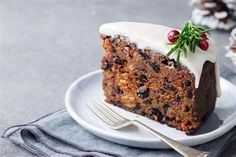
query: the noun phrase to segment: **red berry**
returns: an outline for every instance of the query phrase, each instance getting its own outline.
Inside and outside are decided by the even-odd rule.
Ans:
[[[207,41],[205,40],[201,40],[199,44],[199,46],[201,49],[206,51],[209,47],[209,45]]]
[[[175,43],[177,40],[180,33],[176,30],[173,30],[169,32],[168,35],[168,39],[171,43]]]
[[[206,34],[204,33],[202,34],[201,35],[201,39],[203,40],[207,40],[208,38]]]

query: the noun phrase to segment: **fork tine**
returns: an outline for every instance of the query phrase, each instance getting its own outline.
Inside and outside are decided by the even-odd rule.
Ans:
[[[94,103],[96,104],[94,106],[103,113],[103,115],[110,119],[114,122],[119,122],[123,120],[118,118],[115,116],[111,114],[113,113],[110,113],[107,109],[103,107],[105,105],[100,105],[98,101],[95,100]]]
[[[110,120],[102,114],[101,115],[100,111],[98,111],[95,107],[91,107],[88,103],[86,103],[89,109],[100,119],[105,123],[108,125],[112,125],[113,123],[114,122]]]
[[[117,119],[122,120],[127,120],[127,119],[115,112],[105,105],[102,105],[104,109],[105,110],[109,113],[116,117]],[[100,104],[104,104],[104,102],[100,101],[102,100],[96,99],[96,102]]]
[[[115,118],[115,117],[111,115],[106,111],[104,109],[101,105],[97,104],[95,100],[95,103],[93,105],[96,109],[100,111],[101,115],[102,113],[103,115],[104,116],[108,119],[114,123],[117,122],[122,121]]]

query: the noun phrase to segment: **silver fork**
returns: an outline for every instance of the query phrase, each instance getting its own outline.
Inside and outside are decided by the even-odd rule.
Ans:
[[[207,157],[209,156],[209,152],[205,152],[197,150],[182,144],[169,138],[153,129],[149,127],[140,121],[136,120],[129,120],[107,107],[105,103],[100,100],[93,100],[95,101],[87,104],[90,110],[101,120],[109,127],[113,129],[120,129],[133,124],[134,125],[142,127],[144,129],[167,144],[175,150],[181,154],[186,157]]]

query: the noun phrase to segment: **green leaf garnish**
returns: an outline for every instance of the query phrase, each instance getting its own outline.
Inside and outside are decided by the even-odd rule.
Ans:
[[[191,21],[187,21],[184,25],[184,26],[178,37],[177,41],[174,43],[168,43],[168,44],[173,46],[169,52],[168,51],[167,56],[169,56],[174,53],[178,54],[176,60],[179,65],[180,57],[181,53],[184,53],[184,56],[187,57],[187,53],[190,52],[195,53],[196,47],[200,42],[202,39],[201,40],[201,35],[204,33],[210,34],[211,29],[208,29],[204,27],[194,25]]]

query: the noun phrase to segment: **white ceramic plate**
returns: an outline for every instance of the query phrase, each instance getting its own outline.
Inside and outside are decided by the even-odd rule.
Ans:
[[[135,147],[148,148],[169,148],[166,144],[146,132],[140,128],[133,126],[126,127],[125,129],[119,130],[113,130],[109,128],[90,111],[85,103],[96,98],[104,99],[102,88],[101,84],[102,74],[100,70],[98,70],[85,75],[74,82],[69,88],[66,93],[65,100],[66,107],[69,113],[79,124],[90,132],[100,137],[116,143]],[[129,119],[138,119],[154,129],[175,140],[190,146],[202,144],[209,141],[213,140],[222,135],[228,131],[234,126],[236,125],[236,87],[226,80],[222,78],[221,79],[222,96],[217,99],[216,107],[212,115],[195,135],[188,136],[183,132],[177,130],[148,119],[126,111],[117,107],[110,105],[110,108],[121,114]]]

